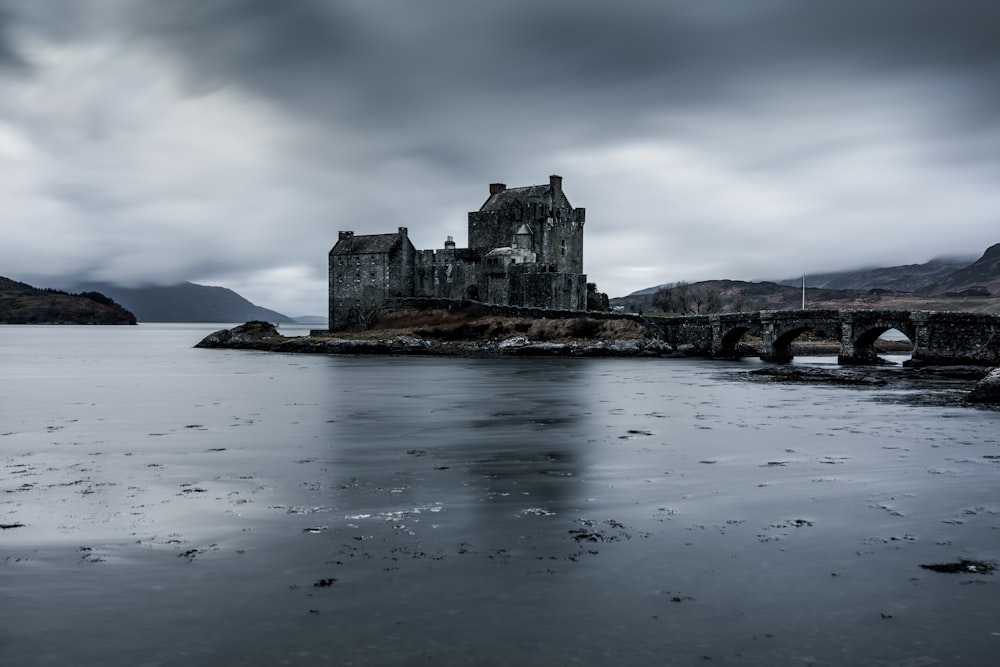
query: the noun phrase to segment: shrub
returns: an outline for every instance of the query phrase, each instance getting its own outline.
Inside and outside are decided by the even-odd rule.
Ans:
[[[570,322],[568,330],[571,337],[585,339],[593,338],[601,328],[600,323],[594,320],[586,318],[576,318]]]

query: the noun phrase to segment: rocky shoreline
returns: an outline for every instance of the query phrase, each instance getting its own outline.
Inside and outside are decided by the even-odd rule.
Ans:
[[[674,347],[663,341],[647,338],[560,342],[534,341],[521,334],[502,339],[447,341],[429,340],[410,335],[362,338],[344,338],[329,336],[284,337],[270,322],[253,321],[233,328],[216,331],[197,343],[195,347],[251,350],[286,353],[350,355],[407,355],[489,357],[634,357],[679,358],[695,356],[693,346],[685,345]],[[907,368],[857,367],[816,368],[801,366],[776,365],[752,370],[745,374],[750,381],[822,384],[862,387],[900,389],[953,390],[961,393],[963,402],[1000,406],[1000,370],[969,366]],[[829,353],[824,349],[816,349],[816,353]]]
[[[292,353],[401,355],[502,356],[541,356],[586,357],[614,356],[625,357],[679,357],[690,356],[693,346],[673,346],[654,339],[628,339],[579,342],[553,342],[533,341],[525,336],[513,336],[500,340],[435,341],[408,335],[399,335],[386,338],[346,338],[317,336],[285,337],[267,322],[249,322],[231,329],[216,331],[203,339],[194,347],[240,349]]]

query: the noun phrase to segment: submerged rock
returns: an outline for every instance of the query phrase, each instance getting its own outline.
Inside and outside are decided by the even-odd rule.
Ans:
[[[990,574],[997,568],[994,564],[985,562],[965,559],[956,561],[947,563],[931,564],[920,564],[921,568],[941,573],[962,574]]]
[[[822,384],[868,386],[885,386],[888,382],[886,378],[878,376],[866,369],[857,371],[854,367],[840,367],[832,369],[817,368],[800,366],[786,366],[782,365],[760,368],[749,371],[748,375],[755,378],[761,378],[785,382],[799,382],[815,384]]]
[[[966,401],[977,403],[1000,404],[1000,366],[989,372],[986,377],[979,381],[970,393],[966,397]]]

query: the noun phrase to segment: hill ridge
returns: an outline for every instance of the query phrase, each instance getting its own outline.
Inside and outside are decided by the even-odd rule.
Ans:
[[[73,284],[73,289],[93,289],[106,294],[131,310],[140,322],[203,322],[226,323],[260,320],[275,323],[293,323],[293,319],[283,314],[254,304],[236,292],[226,287],[202,285],[186,281],[175,285],[134,287],[123,287],[107,283],[90,282]]]

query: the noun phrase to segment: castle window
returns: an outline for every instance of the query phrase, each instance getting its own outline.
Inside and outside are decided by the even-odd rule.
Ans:
[[[562,256],[565,256],[566,252],[566,242],[564,238],[561,242],[561,245],[560,252]]]

